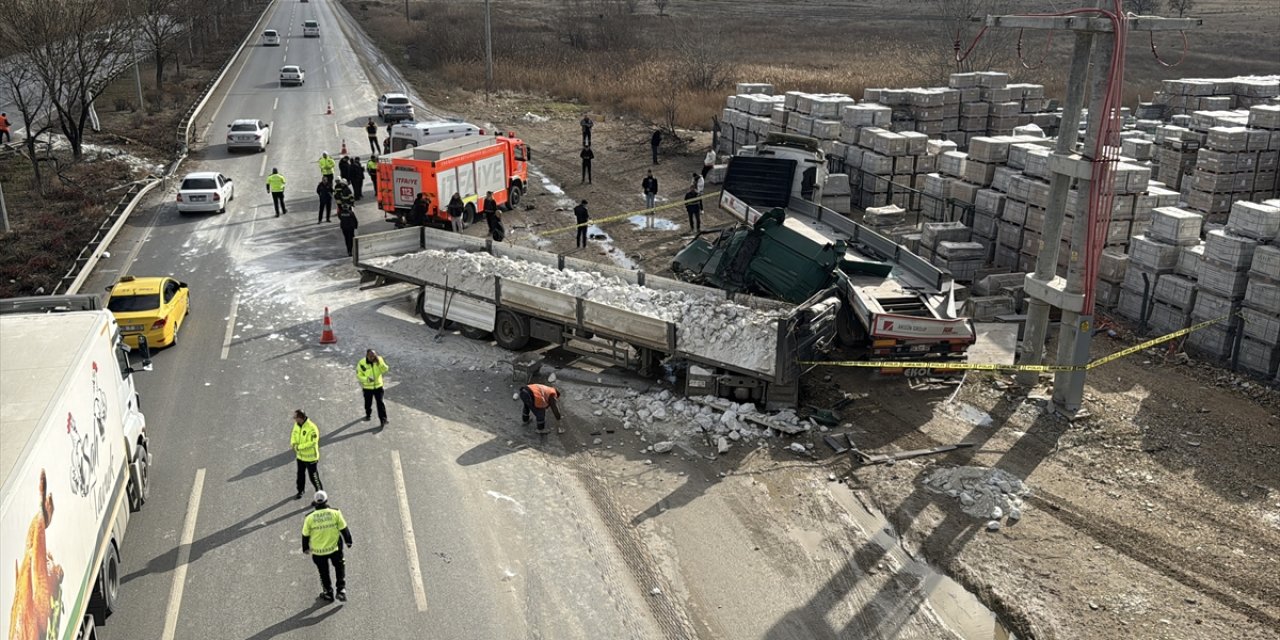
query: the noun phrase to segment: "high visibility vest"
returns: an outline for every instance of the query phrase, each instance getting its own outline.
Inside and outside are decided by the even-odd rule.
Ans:
[[[318,428],[309,418],[302,425],[294,424],[290,442],[298,460],[305,462],[317,462],[320,456],[319,447],[320,441]]]
[[[322,175],[332,175],[336,164],[332,158],[326,157],[321,157],[318,162]]]
[[[366,163],[366,168],[368,172],[372,173],[376,173],[378,165],[377,161],[371,160]]]
[[[309,538],[309,546],[312,554],[320,556],[330,555],[338,551],[341,537],[341,531],[347,528],[347,523],[339,510],[327,507],[314,510],[304,520],[302,535]]]
[[[283,192],[285,187],[286,180],[283,176],[277,173],[273,173],[266,178],[266,183],[269,187],[271,192],[276,193]]]
[[[363,388],[372,390],[383,387],[382,375],[388,371],[389,367],[382,357],[378,357],[377,362],[371,365],[368,362],[366,358],[361,358],[357,364],[357,376]]]
[[[554,387],[538,384],[530,384],[528,387],[532,394],[535,408],[544,409],[549,407],[551,399],[559,397],[559,392]]]

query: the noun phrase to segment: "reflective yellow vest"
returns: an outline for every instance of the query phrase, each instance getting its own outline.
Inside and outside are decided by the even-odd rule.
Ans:
[[[294,424],[290,442],[298,460],[305,462],[316,462],[319,458],[319,436],[318,427],[308,418],[302,425]]]
[[[375,389],[383,387],[382,375],[390,369],[382,357],[378,357],[377,362],[371,366],[365,358],[361,358],[357,364],[357,375],[361,384],[364,389]]]
[[[273,173],[266,178],[266,183],[269,187],[271,192],[276,193],[284,191],[286,181],[284,177],[277,173]]]
[[[327,507],[314,511],[305,518],[303,526],[302,535],[310,538],[309,545],[312,554],[320,556],[330,555],[338,551],[342,530],[347,528],[347,523],[339,510]]]
[[[321,157],[318,162],[322,175],[332,175],[336,164],[332,158],[326,157]]]

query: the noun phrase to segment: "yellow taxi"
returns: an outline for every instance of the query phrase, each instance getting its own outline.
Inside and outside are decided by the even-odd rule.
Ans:
[[[138,335],[145,335],[149,346],[158,347],[176,344],[178,332],[189,312],[190,302],[188,285],[170,277],[146,277],[122,276],[117,284],[107,288],[110,293],[107,303],[108,309],[113,312],[124,340],[132,348],[138,348]]]

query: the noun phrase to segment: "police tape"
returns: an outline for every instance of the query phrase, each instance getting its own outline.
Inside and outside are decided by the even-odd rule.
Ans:
[[[832,366],[858,368],[897,369],[963,370],[984,371],[1017,371],[1051,373],[1087,371],[1149,348],[1178,338],[1227,320],[1238,313],[1232,313],[1217,318],[1201,322],[1156,338],[1151,339],[1097,359],[1083,365],[1042,365],[946,362],[932,361],[801,361],[800,365]]]
[[[685,205],[692,202],[719,196],[720,191],[706,193],[696,198],[673,202],[650,208],[641,209],[598,219],[592,218],[589,223],[599,225],[630,218],[637,215],[649,216],[656,212]],[[541,237],[576,231],[580,225],[576,224],[540,232]]]

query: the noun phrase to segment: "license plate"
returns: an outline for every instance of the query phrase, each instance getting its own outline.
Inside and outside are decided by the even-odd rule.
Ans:
[[[930,345],[914,345],[909,348],[909,351],[915,353],[924,352],[928,352],[930,349]]]
[[[140,332],[144,330],[144,325],[122,325],[121,330],[127,332]]]
[[[192,202],[202,202],[206,200],[206,196],[202,195],[194,195],[189,197]]]

